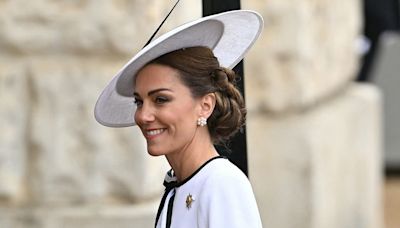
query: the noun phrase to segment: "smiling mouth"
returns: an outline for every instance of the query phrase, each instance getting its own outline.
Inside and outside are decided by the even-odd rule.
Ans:
[[[153,137],[157,136],[161,134],[166,130],[164,129],[155,129],[151,130],[147,130],[145,133],[146,133],[146,137]]]

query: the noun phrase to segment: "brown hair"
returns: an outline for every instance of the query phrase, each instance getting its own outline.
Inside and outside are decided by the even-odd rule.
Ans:
[[[216,104],[213,112],[207,122],[209,132],[214,144],[222,144],[237,132],[244,124],[246,115],[246,111],[243,98],[236,86],[236,75],[234,71],[220,66],[218,60],[214,55],[211,49],[204,47],[191,47],[174,51],[166,54],[150,62],[168,66],[177,70],[180,74],[180,78],[185,85],[189,88],[194,98],[198,98],[210,93],[215,93],[216,99]]]

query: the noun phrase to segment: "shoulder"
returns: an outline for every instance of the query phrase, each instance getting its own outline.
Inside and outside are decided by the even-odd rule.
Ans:
[[[209,164],[200,195],[199,194],[201,204],[199,210],[199,216],[208,223],[205,227],[244,227],[248,226],[253,227],[261,227],[261,223],[257,206],[253,192],[249,181],[244,173],[227,159],[217,159]],[[222,219],[227,214],[233,215],[231,220]]]
[[[212,203],[221,202],[225,202],[226,205],[230,204],[234,204],[243,205],[243,199],[248,199],[247,203],[248,202],[254,202],[254,194],[249,180],[245,174],[235,165],[227,159],[219,159],[214,162],[210,164],[210,166],[208,170],[209,172],[204,178],[201,189],[201,196],[204,200]]]
[[[208,170],[208,174],[204,181],[204,187],[222,187],[224,188],[228,186],[235,185],[246,185],[250,186],[249,180],[246,176],[237,166],[232,163],[227,159],[221,158],[222,159],[217,159],[209,164]]]

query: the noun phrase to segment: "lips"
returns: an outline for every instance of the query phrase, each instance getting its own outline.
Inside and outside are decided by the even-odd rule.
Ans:
[[[146,139],[147,138],[153,138],[158,136],[162,134],[165,130],[165,128],[162,128],[158,129],[149,129],[144,131]]]

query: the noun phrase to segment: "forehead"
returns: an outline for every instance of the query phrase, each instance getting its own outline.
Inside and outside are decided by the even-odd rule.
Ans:
[[[157,64],[149,64],[140,70],[137,75],[135,80],[134,89],[135,92],[140,93],[150,91],[156,89],[163,88],[167,88],[171,89],[173,88],[177,89],[182,87],[186,88],[181,81],[179,77],[179,72],[175,69],[168,66]]]

